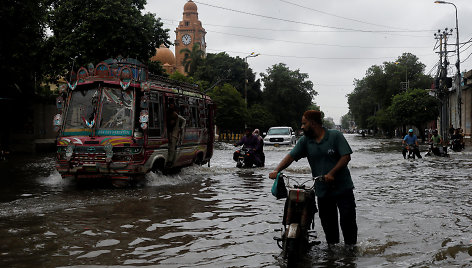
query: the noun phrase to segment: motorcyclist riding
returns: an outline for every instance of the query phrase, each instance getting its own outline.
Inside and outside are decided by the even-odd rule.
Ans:
[[[417,136],[413,134],[413,129],[409,129],[408,133],[404,138],[402,141],[402,145],[404,145],[402,152],[404,158],[406,159],[407,149],[406,147],[408,146],[408,147],[412,148],[413,153],[419,158],[423,158],[422,157],[420,154],[418,147],[418,141]]]
[[[255,129],[253,132],[253,135],[257,137],[258,141],[258,143],[255,149],[256,158],[257,156],[260,160],[261,165],[263,168],[265,161],[265,155],[263,151],[264,142],[262,137],[260,135],[259,129]]]
[[[444,155],[445,154],[447,154],[447,147],[444,146],[444,144],[442,137],[438,134],[438,130],[434,129],[436,130],[433,130],[432,135],[429,142],[430,142],[431,146],[431,153],[432,151],[434,155],[441,156],[440,146],[443,146]]]
[[[254,152],[254,164],[257,166],[262,166],[263,164],[260,158],[255,152],[259,142],[258,137],[252,134],[252,129],[248,127],[245,130],[245,134],[240,141],[234,144],[236,146],[244,145],[247,149],[248,148]],[[233,158],[236,162],[239,155],[236,151],[233,155]]]
[[[451,137],[451,148],[455,151],[460,151],[465,148],[465,145],[463,140],[463,136],[461,133],[461,129],[457,128],[458,129],[455,129],[452,136]]]

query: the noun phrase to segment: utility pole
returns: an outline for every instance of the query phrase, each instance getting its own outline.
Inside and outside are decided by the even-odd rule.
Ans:
[[[457,60],[455,65],[457,69],[457,74],[455,78],[456,89],[457,97],[457,105],[459,121],[459,128],[463,127],[462,126],[461,121],[462,123],[462,115],[461,110],[462,98],[461,83],[460,62],[460,45],[459,41],[458,20],[458,12],[457,7],[454,3],[445,1],[436,1],[433,3],[442,4],[447,4],[451,5],[455,8],[455,12],[456,34],[456,46]]]
[[[444,31],[438,30],[438,32],[434,34],[435,39],[439,40],[439,56],[440,56],[437,74],[435,80],[436,93],[436,97],[441,100],[440,121],[440,132],[444,140],[447,141],[448,139],[449,115],[449,96],[447,71],[449,63],[447,56],[448,51],[447,48],[447,40],[449,35],[451,35],[447,28]]]

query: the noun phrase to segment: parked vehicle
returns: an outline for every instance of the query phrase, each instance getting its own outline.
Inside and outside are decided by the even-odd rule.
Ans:
[[[296,139],[295,134],[292,128],[283,126],[284,127],[271,127],[265,135],[264,140],[264,145],[272,145],[276,146],[283,145],[293,145],[296,143]]]
[[[279,180],[283,178],[288,191],[288,197],[285,205],[282,224],[283,228],[279,230],[281,233],[280,237],[274,237],[278,245],[282,250],[282,255],[287,261],[288,267],[295,267],[302,254],[309,249],[311,245],[318,244],[321,242],[317,241],[310,242],[310,236],[316,238],[316,232],[310,232],[310,225],[314,226],[313,218],[316,211],[315,193],[314,192],[315,182],[323,182],[325,177],[321,176],[315,178],[311,178],[303,182],[299,182],[294,178],[290,178],[280,173]],[[311,186],[305,186],[307,182],[311,182]],[[294,184],[290,184],[292,180]]]
[[[87,178],[105,178],[127,182],[152,170],[176,170],[194,163],[204,164],[209,162],[213,153],[214,131],[214,114],[215,106],[209,97],[200,91],[196,85],[178,82],[166,78],[149,75],[146,66],[134,59],[119,58],[106,60],[94,66],[81,67],[68,83],[60,87],[60,95],[57,99],[58,114],[54,117],[54,127],[58,131],[57,144],[57,162],[56,167],[62,177]],[[171,104],[177,108],[177,113],[186,119],[186,123],[180,134],[175,151],[175,159],[169,164],[169,123],[166,115]]]

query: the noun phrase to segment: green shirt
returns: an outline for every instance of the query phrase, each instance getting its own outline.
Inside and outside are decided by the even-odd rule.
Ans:
[[[351,154],[353,153],[348,143],[341,132],[334,130],[328,130],[325,128],[325,134],[322,140],[318,144],[315,139],[302,136],[289,154],[297,161],[306,156],[311,168],[313,177],[325,175],[337,164],[341,156]],[[340,194],[347,190],[355,188],[354,187],[351,176],[347,166],[337,172],[334,177],[334,182],[327,183],[323,182],[317,182],[315,186],[316,188],[316,194],[318,197],[331,196]]]
[[[441,140],[441,136],[439,134],[436,136],[431,136],[431,139],[434,145],[439,145]]]

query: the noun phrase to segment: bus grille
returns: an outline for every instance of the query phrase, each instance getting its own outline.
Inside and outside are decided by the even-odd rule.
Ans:
[[[74,155],[71,160],[71,163],[74,164],[86,164],[105,163],[106,161],[106,155],[104,154],[74,154]]]

